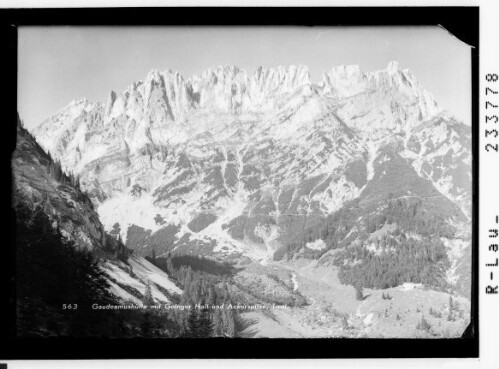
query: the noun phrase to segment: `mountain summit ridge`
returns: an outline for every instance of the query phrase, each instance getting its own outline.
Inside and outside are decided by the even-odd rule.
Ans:
[[[259,67],[251,76],[235,66],[222,66],[204,71],[201,76],[195,75],[186,80],[179,72],[151,70],[145,80],[131,83],[121,95],[111,90],[106,103],[91,103],[84,98],[71,103],[43,122],[33,130],[43,147],[58,156],[66,142],[73,139],[77,131],[92,131],[104,129],[111,121],[122,126],[125,133],[134,131],[133,143],[125,138],[129,147],[139,150],[147,143],[165,144],[165,139],[173,143],[190,138],[192,134],[200,134],[212,130],[211,125],[193,127],[191,122],[207,121],[212,122],[222,114],[244,119],[260,119],[262,114],[272,117],[281,111],[298,110],[305,104],[305,114],[323,115],[324,110],[335,110],[339,119],[350,121],[349,127],[361,132],[379,129],[411,128],[422,120],[429,120],[441,112],[432,95],[424,89],[408,70],[400,70],[397,63],[391,62],[386,69],[373,72],[365,73],[357,66],[338,66],[323,74],[323,79],[317,84],[312,84],[306,66],[279,66],[275,68]],[[162,131],[155,141],[148,133],[151,129]],[[73,127],[64,127],[64,123],[77,124]]]
[[[471,214],[471,130],[440,108],[411,72],[391,62],[385,70],[364,73],[358,66],[336,66],[324,74],[320,84],[312,83],[306,66],[260,67],[251,75],[234,66],[220,66],[186,80],[179,72],[152,70],[143,81],[134,82],[121,94],[110,92],[107,104],[92,104],[85,100],[74,102],[41,124],[33,132],[40,144],[66,167],[79,176],[83,187],[95,203],[106,231],[118,227],[124,240],[140,254],[146,255],[156,248],[157,255],[175,250],[230,257],[238,255],[265,262],[282,253],[291,252],[296,245],[317,242],[326,217],[348,208],[353,200],[367,209],[383,209],[391,198],[422,199],[428,212],[453,224],[467,223]],[[437,198],[441,210],[436,212],[426,198]],[[403,175],[415,179],[410,183],[404,182]]]
[[[225,65],[207,69],[199,75],[195,74],[187,79],[179,72],[168,69],[162,72],[157,69],[150,70],[145,79],[131,83],[120,95],[111,90],[109,95],[114,97],[108,99],[106,106],[106,116],[110,113],[116,101],[121,99],[126,100],[136,96],[135,92],[144,89],[141,93],[143,100],[149,100],[152,84],[162,84],[164,89],[173,93],[175,105],[184,100],[183,108],[187,109],[195,105],[203,106],[203,98],[208,102],[209,98],[199,96],[211,89],[221,92],[225,98],[235,95],[239,105],[249,108],[254,107],[250,102],[262,103],[262,90],[274,91],[274,95],[285,94],[305,85],[314,86],[314,91],[321,95],[343,98],[377,87],[385,87],[400,88],[403,83],[413,87],[415,96],[424,98],[430,107],[426,119],[441,111],[431,94],[424,89],[408,69],[401,70],[397,62],[391,61],[386,68],[372,72],[363,72],[358,65],[338,65],[322,73],[322,79],[316,83],[312,82],[307,67],[303,65],[280,65],[274,68],[258,67],[252,75],[234,65]],[[73,101],[67,106],[83,104],[101,105],[100,101],[93,104],[84,99]],[[345,91],[345,81],[349,81],[352,91]],[[35,130],[41,128],[42,122]],[[406,87],[405,92],[410,92]]]

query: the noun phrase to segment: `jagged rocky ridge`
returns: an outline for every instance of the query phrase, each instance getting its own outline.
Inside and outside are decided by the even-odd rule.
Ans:
[[[203,253],[223,258],[247,257],[265,262],[296,247],[328,253],[328,245],[322,246],[321,231],[328,215],[353,206],[356,220],[365,213],[382,211],[388,199],[421,199],[429,221],[442,218],[453,230],[440,240],[447,245],[451,257],[448,278],[456,283],[460,277],[454,274],[468,259],[470,246],[471,189],[471,129],[442,110],[409,70],[402,70],[395,61],[383,70],[365,74],[358,66],[338,66],[325,73],[318,85],[311,81],[306,67],[259,68],[252,76],[234,66],[219,67],[186,80],[177,71],[150,72],[144,81],[133,83],[121,95],[111,91],[106,104],[75,100],[32,131],[43,147],[81,177],[82,186],[91,197],[106,228],[119,230],[129,246],[139,254],[149,255],[154,247],[157,256],[170,251]],[[338,244],[344,248],[356,240],[351,235],[367,229],[360,220]]]

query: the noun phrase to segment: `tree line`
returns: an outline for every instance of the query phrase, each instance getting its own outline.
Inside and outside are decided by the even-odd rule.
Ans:
[[[289,259],[299,250],[302,257],[317,259],[330,250],[341,249],[335,256],[336,264],[339,268],[339,277],[342,283],[373,288],[384,288],[393,287],[408,282],[420,283],[441,289],[448,287],[444,277],[445,271],[450,265],[445,247],[440,238],[443,237],[452,238],[455,233],[453,226],[449,225],[446,219],[426,203],[425,199],[394,199],[389,196],[384,205],[377,203],[367,206],[360,214],[358,202],[354,200],[337,211],[325,217],[319,225],[304,229],[302,240],[281,247],[273,257],[277,260],[284,258]],[[311,250],[305,247],[306,243],[322,238],[326,247],[322,250]],[[395,225],[394,229],[388,229],[383,236],[370,239],[370,235],[388,225]],[[380,252],[375,254],[365,247],[370,243]]]
[[[401,199],[388,201],[385,211],[367,219],[365,223],[366,228],[356,233],[356,237],[360,242],[352,243],[341,251],[336,257],[336,264],[340,267],[339,276],[342,283],[356,285],[372,288],[387,288],[396,286],[407,282],[420,283],[440,289],[444,289],[448,287],[445,277],[445,272],[450,265],[445,247],[440,237],[451,237],[453,230],[443,219],[428,213],[422,200],[409,202]],[[369,235],[386,225],[395,224],[396,228],[374,239],[369,239]],[[376,253],[366,248],[368,244],[376,249]]]
[[[207,332],[211,332],[211,336],[233,337],[237,335],[238,318],[234,310],[225,308],[214,308],[217,306],[233,304],[229,291],[229,280],[234,270],[229,264],[218,262],[198,255],[173,255],[169,253],[166,258],[151,257],[147,259],[164,271],[178,283],[183,291],[179,304],[187,306],[204,306],[200,309],[180,310],[172,310],[173,319],[181,323],[181,334],[186,337],[205,337]]]

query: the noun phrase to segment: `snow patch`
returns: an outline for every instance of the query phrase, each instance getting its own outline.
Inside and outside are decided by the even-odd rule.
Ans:
[[[296,278],[297,277],[296,273],[292,273],[291,282],[292,280],[293,286],[293,291],[297,291],[299,286]]]
[[[318,239],[312,242],[307,242],[305,246],[310,249],[312,250],[316,250],[318,251],[323,250],[327,247],[326,246],[325,242],[321,239]]]
[[[160,286],[168,291],[173,294],[182,294],[182,290],[177,287],[174,282],[171,281],[167,275],[167,274],[143,258],[135,256],[131,256],[128,260],[129,265],[131,266],[133,271],[138,277],[142,279],[151,281]]]
[[[372,324],[373,323],[373,319],[374,315],[373,313],[369,313],[363,320],[364,325],[366,325],[367,326]]]
[[[398,287],[398,289],[405,292],[406,291],[410,291],[416,289],[422,289],[423,287],[423,285],[418,283],[411,283],[407,282]]]

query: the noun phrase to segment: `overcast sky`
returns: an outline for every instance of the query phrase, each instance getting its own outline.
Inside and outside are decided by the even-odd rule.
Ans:
[[[21,27],[19,31],[18,87],[18,110],[27,127],[35,126],[72,100],[86,97],[90,102],[100,101],[105,103],[110,90],[123,91],[131,82],[144,79],[150,70],[178,70],[186,78],[219,65],[234,64],[252,74],[258,66],[273,67],[279,65],[302,64],[307,65],[313,82],[319,82],[323,72],[338,64],[357,64],[366,72],[385,68],[390,60],[397,60],[402,69],[409,68],[428,91],[433,93],[439,104],[467,124],[471,122],[471,59],[470,48],[440,28],[434,27],[243,27],[222,27],[216,28],[186,27]]]

